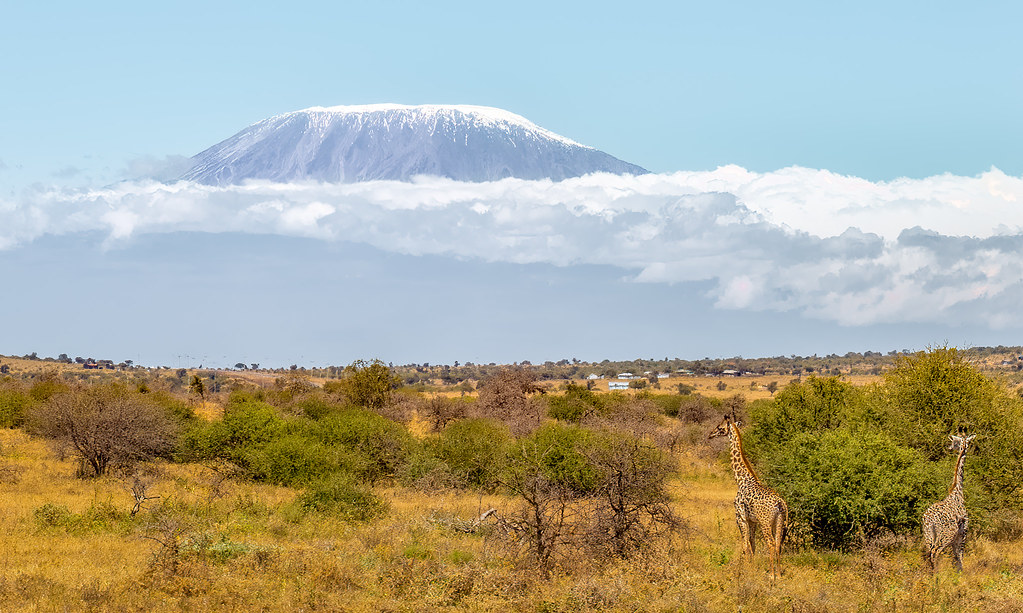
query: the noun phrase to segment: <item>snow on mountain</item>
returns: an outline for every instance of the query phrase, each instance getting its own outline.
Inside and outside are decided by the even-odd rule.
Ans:
[[[226,185],[253,179],[287,182],[308,180],[335,183],[347,183],[374,180],[408,180],[417,175],[433,175],[474,182],[497,180],[508,177],[558,180],[598,172],[621,174],[645,174],[647,170],[544,129],[513,113],[492,107],[456,105],[378,105],[315,107],[271,117],[249,127],[193,157],[194,166],[181,178],[207,184]]]

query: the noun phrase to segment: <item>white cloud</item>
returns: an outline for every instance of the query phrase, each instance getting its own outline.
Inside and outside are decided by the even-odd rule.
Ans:
[[[637,176],[596,175],[559,182],[508,179],[489,183],[465,183],[426,177],[412,182],[370,182],[346,185],[253,183],[223,188],[188,183],[126,182],[100,190],[31,191],[16,201],[0,202],[0,249],[9,249],[43,235],[102,231],[111,245],[143,234],[185,231],[274,234],[370,244],[384,250],[414,255],[439,254],[504,262],[613,265],[629,270],[637,282],[662,283],[714,280],[713,298],[722,309],[799,311],[809,316],[855,325],[883,322],[936,322],[985,321],[992,326],[1015,325],[1004,313],[1023,298],[1023,180],[994,169],[975,177],[942,176],[877,183],[818,170],[790,168],[759,174],[731,165],[712,171]]]

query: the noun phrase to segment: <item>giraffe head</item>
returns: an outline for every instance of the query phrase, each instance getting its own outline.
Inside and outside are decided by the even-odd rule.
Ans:
[[[709,434],[708,439],[723,436],[729,436],[731,426],[737,429],[739,428],[741,422],[735,421],[734,414],[725,414],[720,424]]]
[[[971,435],[967,436],[963,435],[950,435],[949,437],[950,441],[949,450],[958,453],[965,453],[968,448],[970,443],[977,435]]]

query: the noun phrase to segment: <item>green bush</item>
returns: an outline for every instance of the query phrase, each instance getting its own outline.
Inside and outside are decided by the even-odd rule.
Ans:
[[[349,408],[328,416],[317,422],[314,432],[323,443],[329,445],[340,445],[366,457],[365,472],[359,476],[371,482],[384,478],[395,477],[419,444],[404,426],[383,417],[369,410],[356,408]]]
[[[548,407],[548,415],[553,418],[565,421],[578,422],[585,416],[601,410],[604,405],[599,395],[583,386],[568,383],[564,394],[546,396]]]
[[[190,422],[196,419],[195,411],[189,403],[176,396],[165,391],[156,391],[154,392],[143,392],[148,400],[164,409],[168,414],[179,422],[184,423]]]
[[[19,427],[24,424],[26,416],[26,411],[32,402],[31,396],[18,387],[10,386],[0,387],[0,427],[5,428],[10,428]]]
[[[379,360],[373,360],[369,362],[358,360],[345,367],[340,379],[327,382],[324,386],[324,391],[344,398],[348,403],[358,406],[373,409],[380,409],[387,403],[393,391],[402,385],[402,380],[393,374],[388,366]]]
[[[213,536],[204,532],[192,536],[182,547],[181,552],[218,564],[223,564],[231,560],[249,554],[260,549],[250,545],[229,540],[226,535],[221,535],[219,540],[214,540]]]
[[[558,424],[546,424],[530,435],[515,442],[507,456],[507,460],[503,482],[520,482],[538,477],[558,486],[575,495],[585,495],[593,492],[599,483],[599,476],[584,453],[593,436],[592,432],[583,428]]]
[[[499,422],[487,419],[469,419],[450,423],[432,444],[433,452],[448,465],[453,475],[465,486],[489,489],[496,487],[504,457],[512,441],[508,428]]]
[[[73,513],[65,506],[52,503],[47,503],[33,510],[33,517],[37,525],[42,528],[61,528],[70,533],[99,532],[118,532],[124,534],[130,529],[128,522],[129,518],[127,511],[118,509],[109,501],[95,501],[81,514]]]
[[[110,501],[95,501],[80,515],[74,516],[76,527],[81,530],[98,531],[119,531],[125,528],[129,517],[128,511],[123,508],[118,508]]]
[[[56,395],[69,391],[67,384],[53,375],[49,374],[44,376],[33,384],[29,390],[30,397],[35,401],[40,402],[44,402]]]
[[[1023,421],[1023,401],[1004,387],[982,375],[953,348],[943,347],[899,358],[894,369],[886,373],[884,382],[878,391],[878,404],[884,408],[885,428],[899,442],[920,451],[931,460],[941,461],[947,458],[948,435],[958,431],[979,435],[967,456],[966,481],[968,487],[974,480],[983,485],[984,495],[968,498],[967,504],[986,513],[1002,507],[1019,509],[1023,469],[1023,430],[1019,426]]]
[[[862,537],[870,537],[887,530],[905,535],[919,530],[920,518],[927,506],[944,496],[946,480],[952,469],[946,464],[931,463],[919,452],[899,445],[885,434],[870,430],[853,431],[845,427],[821,432],[802,432],[789,441],[787,451],[774,457],[770,481],[787,502],[790,510],[790,533],[814,546],[846,550]]]
[[[222,420],[196,425],[182,437],[177,458],[187,461],[222,459],[236,464],[257,480],[284,485],[303,485],[341,473],[369,482],[404,475],[403,470],[412,455],[419,452],[420,444],[404,427],[368,410],[350,408],[332,412],[318,421],[300,417],[284,418],[277,408],[247,395],[232,395]]]
[[[33,511],[33,515],[36,523],[43,527],[67,527],[73,519],[73,516],[69,509],[65,506],[52,503],[46,503]]]
[[[794,437],[807,432],[819,432],[853,423],[862,423],[861,417],[867,412],[862,408],[866,403],[862,392],[854,386],[835,377],[825,378],[811,376],[804,382],[793,382],[777,393],[773,399],[756,401],[750,405],[749,412],[752,425],[744,439],[751,457],[765,456],[770,457],[783,452]]]
[[[245,463],[252,477],[258,480],[274,484],[291,486],[307,484],[339,471],[361,476],[368,471],[369,459],[338,446],[329,446],[302,432],[295,432],[274,440],[262,446],[251,448],[245,451]]]
[[[248,398],[237,398],[232,396],[225,411],[223,420],[198,424],[187,432],[180,441],[178,455],[182,460],[191,461],[225,459],[236,463],[244,468],[248,468],[252,452],[287,434],[292,429],[275,408],[268,404]]]
[[[367,521],[386,514],[388,506],[386,501],[377,496],[366,486],[358,483],[346,475],[337,474],[313,484],[298,498],[297,503],[301,510],[335,514],[352,521]]]
[[[340,406],[332,402],[323,393],[314,393],[306,396],[295,402],[293,408],[293,412],[297,414],[302,415],[314,420],[318,420],[339,410]]]

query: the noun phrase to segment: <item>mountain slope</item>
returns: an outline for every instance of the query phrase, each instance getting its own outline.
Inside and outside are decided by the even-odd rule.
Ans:
[[[317,107],[275,116],[252,125],[193,157],[194,166],[181,178],[208,184],[223,185],[254,179],[287,182],[308,180],[341,183],[375,180],[407,180],[417,175],[436,175],[464,181],[489,181],[509,177],[559,180],[596,172],[623,174],[646,174],[644,169],[541,128],[517,115],[492,107],[427,105],[413,106],[384,104],[359,106]]]

